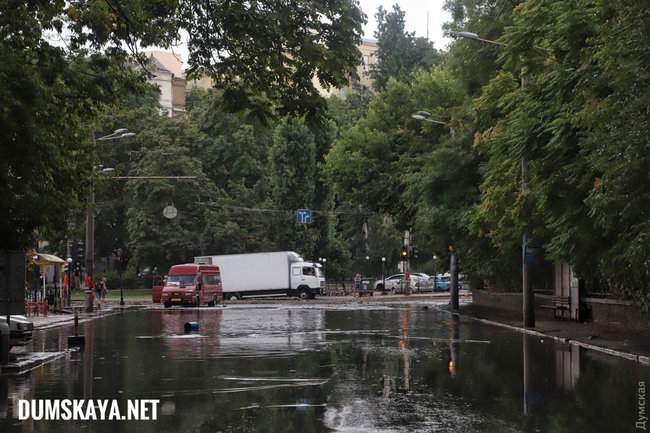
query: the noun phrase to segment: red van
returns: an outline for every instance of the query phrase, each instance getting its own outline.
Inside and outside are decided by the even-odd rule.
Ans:
[[[213,306],[222,300],[222,286],[219,266],[213,265],[183,264],[172,266],[169,271],[162,290],[161,301],[166,308],[176,305],[191,306],[199,306],[205,303],[209,306]]]

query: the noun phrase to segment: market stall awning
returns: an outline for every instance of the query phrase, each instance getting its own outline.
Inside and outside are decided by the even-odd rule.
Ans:
[[[38,265],[65,265],[66,261],[54,255],[42,253],[36,253],[32,255],[32,263]]]

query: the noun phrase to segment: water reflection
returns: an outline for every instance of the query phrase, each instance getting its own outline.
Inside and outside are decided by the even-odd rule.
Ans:
[[[83,324],[86,346],[25,376],[0,379],[0,414],[14,415],[18,398],[108,398],[123,401],[129,398],[160,398],[160,420],[152,422],[29,422],[21,424],[14,419],[0,419],[0,431],[5,432],[282,432],[533,432],[613,432],[634,430],[638,379],[650,380],[649,370],[633,363],[579,350],[574,347],[464,320],[440,311],[407,306],[372,308],[335,308],[308,304],[309,308],[285,307],[250,307],[151,311],[125,314]],[[57,350],[65,348],[65,337],[72,329],[53,329],[36,335],[33,343],[38,349]],[[190,319],[199,322],[199,332],[185,335],[182,325]]]

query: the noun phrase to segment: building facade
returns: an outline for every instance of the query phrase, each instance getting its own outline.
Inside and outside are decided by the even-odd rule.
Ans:
[[[182,115],[186,112],[186,80],[182,68],[182,61],[179,55],[170,52],[160,51],[152,51],[146,53],[150,61],[150,71],[152,76],[148,81],[160,87],[160,97],[159,101],[162,111],[169,117],[174,117]]]

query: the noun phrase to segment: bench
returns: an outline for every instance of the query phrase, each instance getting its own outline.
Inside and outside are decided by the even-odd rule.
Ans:
[[[565,319],[564,318],[571,319],[570,308],[570,297],[562,296],[552,296],[551,301],[552,305],[542,305],[539,307],[549,309],[553,309],[555,318]],[[564,315],[566,311],[569,315]]]

